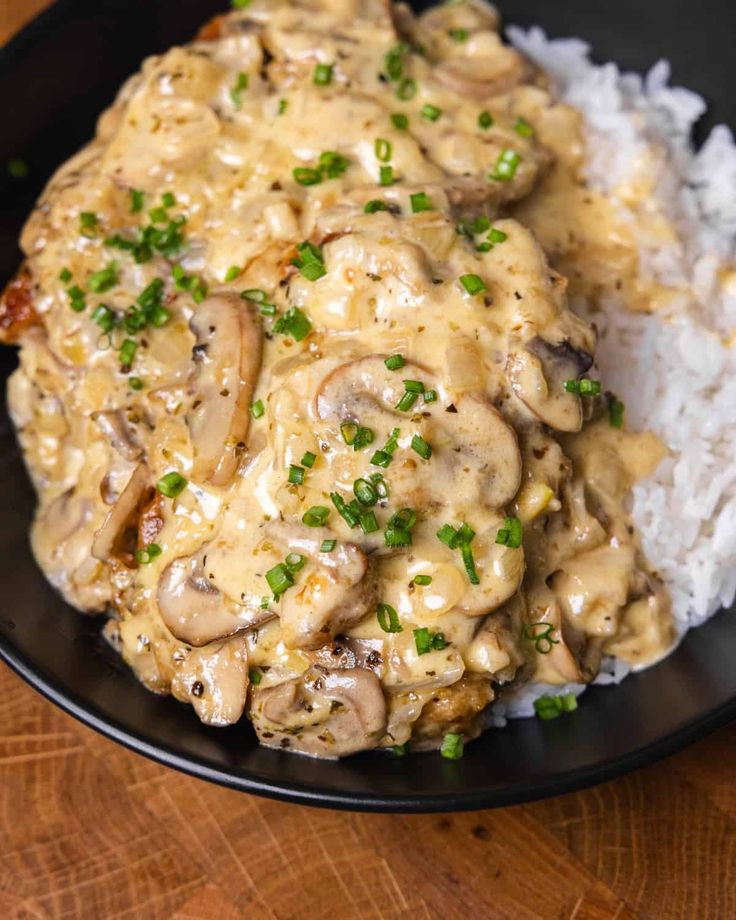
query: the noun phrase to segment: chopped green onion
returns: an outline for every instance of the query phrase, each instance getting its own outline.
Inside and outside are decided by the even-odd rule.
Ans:
[[[263,676],[263,672],[258,668],[254,667],[249,669],[249,682],[254,686],[258,686],[262,682]]]
[[[365,204],[364,208],[364,212],[370,214],[380,211],[384,211],[388,210],[388,205],[380,199],[372,199]]]
[[[379,530],[379,525],[375,513],[372,511],[365,512],[361,514],[359,520],[360,526],[364,533],[369,534]]]
[[[457,530],[449,524],[445,524],[437,531],[436,535],[444,544],[451,548],[455,548],[457,535]]]
[[[119,357],[120,363],[123,368],[128,368],[132,365],[138,346],[134,340],[130,339],[125,339],[122,344],[119,350]]]
[[[389,526],[396,527],[400,529],[409,531],[414,527],[417,521],[417,516],[415,511],[410,508],[403,508],[396,512],[389,521]]]
[[[519,154],[510,149],[503,149],[499,155],[494,170],[489,176],[489,178],[498,181],[510,181],[515,175],[522,158]]]
[[[320,86],[326,86],[331,83],[333,75],[333,64],[318,63],[315,67],[313,77],[314,84]]]
[[[290,572],[294,573],[300,570],[306,564],[306,558],[303,554],[292,552],[285,557],[285,563]]]
[[[421,627],[423,628],[414,629],[413,632],[417,654],[420,655],[426,654],[432,651],[432,636],[429,629],[426,627]]]
[[[417,89],[417,85],[415,80],[411,78],[404,78],[400,83],[396,90],[396,94],[397,98],[403,101],[407,101],[411,99],[416,95]]]
[[[514,125],[514,129],[517,134],[522,137],[531,137],[534,132],[532,125],[521,116],[517,118],[517,119]]]
[[[157,490],[166,497],[171,498],[176,498],[188,486],[188,480],[176,471],[171,471],[160,478],[156,485]]]
[[[466,292],[473,296],[483,293],[487,290],[485,283],[477,274],[465,274],[460,276],[459,280]]]
[[[288,105],[288,100],[283,98],[279,100],[277,112],[279,116],[284,114],[286,112]]]
[[[250,409],[251,414],[254,419],[258,419],[262,417],[265,412],[265,408],[262,400],[260,399],[251,404]]]
[[[480,584],[480,579],[477,572],[471,547],[469,543],[463,542],[461,545],[461,554],[466,572],[470,583],[474,585]]]
[[[566,693],[566,694],[554,696],[544,695],[534,701],[534,706],[535,712],[539,718],[546,720],[555,719],[562,713],[575,711],[578,707],[577,699],[574,693]]]
[[[515,549],[521,547],[523,534],[521,521],[516,517],[506,517],[504,523],[504,527],[498,530],[495,543]]]
[[[425,460],[429,460],[432,455],[432,446],[419,435],[413,435],[411,443],[411,448]]]
[[[431,200],[425,192],[421,192],[410,195],[411,208],[413,213],[417,213],[425,211],[432,210],[433,206]]]
[[[406,391],[418,394],[422,394],[424,391],[424,385],[421,381],[409,379],[406,379],[403,381]]]
[[[404,367],[405,363],[403,356],[400,354],[396,354],[385,359],[384,363],[388,370],[394,371]]]
[[[495,228],[491,228],[489,235],[489,239],[492,244],[498,244],[505,241],[508,237],[508,234],[502,231]]]
[[[298,256],[291,260],[292,264],[296,266],[304,277],[311,281],[315,281],[327,274],[321,249],[317,246],[307,241],[305,241],[297,247]]]
[[[402,113],[392,113],[390,117],[392,123],[394,127],[398,130],[407,130],[409,122],[408,116]]]
[[[164,287],[164,281],[160,278],[155,278],[144,289],[138,297],[136,302],[145,309],[149,309],[161,301]]]
[[[392,154],[392,144],[387,140],[383,138],[376,138],[374,145],[374,150],[376,158],[382,162],[386,162],[390,161]]]
[[[259,311],[261,315],[271,317],[275,315],[277,311],[275,305],[266,303],[259,306]]]
[[[493,124],[494,120],[491,114],[486,109],[479,114],[477,121],[478,125],[481,129],[486,130],[490,128]]]
[[[458,760],[463,757],[464,749],[463,734],[455,733],[447,733],[444,736],[440,749],[441,756],[446,759],[453,760]]]
[[[138,391],[142,390],[145,385],[143,379],[139,377],[135,376],[128,377],[128,383],[131,389]]]
[[[464,29],[456,28],[454,29],[450,29],[448,33],[452,40],[458,43],[464,43],[468,37],[468,32]]]
[[[384,59],[384,64],[387,75],[391,81],[397,81],[402,77],[403,71],[403,62],[404,56],[410,49],[406,43],[402,42],[388,51]]]
[[[224,282],[228,283],[236,279],[240,274],[242,269],[238,266],[233,265],[228,268],[225,274],[224,278]]]
[[[109,332],[112,330],[115,323],[115,313],[110,308],[103,304],[100,304],[93,312],[91,318],[105,332]]]
[[[404,744],[402,745],[393,745],[390,750],[391,750],[393,754],[397,757],[402,757],[406,755],[406,745]]]
[[[423,394],[423,399],[425,403],[431,403],[437,400],[437,392],[434,390],[425,390]]]
[[[386,546],[393,547],[407,546],[412,545],[412,534],[407,530],[391,526],[387,526],[384,532],[384,541]]]
[[[157,543],[152,543],[141,549],[137,549],[135,552],[136,561],[141,564],[149,564],[163,552],[161,548]]]
[[[379,175],[379,181],[381,186],[389,186],[393,184],[395,180],[393,169],[393,167],[389,165],[380,166]]]
[[[333,551],[337,544],[337,539],[326,539],[322,541],[320,548],[320,552],[328,553]]]
[[[312,331],[312,326],[310,321],[300,308],[296,307],[290,307],[274,324],[273,328],[274,332],[288,336],[298,342],[304,339]]]
[[[65,284],[72,280],[73,275],[69,268],[65,266],[61,271],[59,275],[59,279]]]
[[[413,435],[411,443],[411,448],[425,460],[429,460],[432,454],[432,446],[426,441],[418,435]]]
[[[137,213],[142,211],[144,204],[144,192],[141,190],[131,188],[129,189],[130,209],[130,213]]]
[[[543,621],[539,621],[534,623],[526,625],[522,631],[522,638],[533,642],[538,653],[547,655],[555,644],[559,644],[559,640],[552,637],[555,628],[553,624]]]
[[[299,485],[303,484],[305,476],[305,471],[303,467],[293,464],[291,464],[289,468],[288,477],[288,482],[291,484]]]
[[[253,0],[231,0],[231,4],[234,9],[244,9],[250,6]]]
[[[320,170],[307,167],[298,167],[293,169],[293,176],[296,182],[303,186],[309,186],[318,184],[322,182],[322,174]]]
[[[371,459],[371,464],[383,468],[387,468],[390,464],[392,459],[391,455],[383,450],[376,450]]]
[[[389,488],[388,484],[381,473],[370,473],[369,478],[375,487],[378,495],[379,500],[388,498],[389,492]]]
[[[162,194],[162,203],[166,208],[170,208],[176,206],[176,198],[172,192],[166,192]]]
[[[277,598],[287,590],[294,584],[294,576],[284,563],[279,563],[266,572],[265,576],[270,589]]]
[[[414,584],[421,586],[429,586],[432,582],[432,577],[427,575],[416,575],[413,580]]]
[[[259,304],[264,303],[267,299],[267,293],[261,289],[247,289],[240,294],[241,298],[249,300]]]
[[[401,397],[395,408],[400,411],[409,411],[415,404],[418,398],[418,394],[414,392],[407,390]]]
[[[421,108],[421,114],[424,119],[434,122],[438,120],[442,113],[442,109],[434,105],[427,103]]]
[[[236,83],[230,88],[229,93],[231,99],[236,108],[240,109],[242,101],[241,96],[242,92],[248,87],[249,81],[248,74],[242,71],[237,74]]]
[[[372,430],[363,426],[359,426],[353,445],[354,450],[360,450],[372,443],[374,439],[374,434]]]
[[[565,381],[563,385],[565,390],[574,394],[591,396],[600,395],[602,388],[600,381],[591,380],[588,378],[583,378],[579,380],[572,379]]]
[[[379,626],[385,633],[399,633],[403,631],[396,609],[392,606],[386,603],[379,603],[376,610],[376,614]]]
[[[347,446],[353,446],[358,432],[358,424],[348,422],[341,424],[340,429],[341,435],[344,441]]]
[[[80,225],[83,235],[89,235],[88,231],[92,231],[97,227],[99,220],[96,214],[92,212],[81,212],[79,216],[80,218]]]
[[[301,521],[306,525],[312,527],[320,527],[325,524],[329,516],[330,510],[324,506],[311,506],[304,514]]]
[[[350,164],[348,158],[336,151],[325,151],[320,154],[319,161],[319,169],[329,178],[337,178],[343,175]]]
[[[314,465],[317,459],[316,454],[310,451],[304,452],[304,454],[300,462],[304,466],[311,469]]]
[[[168,219],[168,215],[166,209],[163,207],[157,207],[149,211],[149,216],[151,220],[155,223],[165,223]]]
[[[617,399],[616,395],[610,394],[608,395],[609,402],[608,406],[609,422],[610,426],[619,429],[623,427],[624,420],[625,406],[623,402]]]
[[[359,513],[356,513],[344,500],[337,492],[331,492],[330,497],[337,511],[350,527],[353,528],[357,526],[359,522]]]
[[[366,507],[370,507],[376,504],[378,500],[377,490],[371,482],[363,478],[355,479],[353,486],[353,491],[360,504]]]

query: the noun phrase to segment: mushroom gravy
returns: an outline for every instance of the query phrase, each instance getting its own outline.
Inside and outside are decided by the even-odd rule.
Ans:
[[[641,307],[635,243],[611,201],[586,189],[579,175],[583,152],[578,113],[550,98],[544,76],[499,39],[495,13],[475,1],[435,8],[419,16],[376,0],[255,0],[247,9],[214,19],[192,45],[149,59],[100,119],[96,139],[56,173],[23,231],[25,267],[3,296],[1,337],[21,343],[20,367],[9,383],[9,405],[40,500],[31,543],[49,580],[80,610],[111,612],[105,632],[146,687],[189,703],[208,725],[232,725],[247,711],[262,744],[325,758],[372,748],[437,748],[452,757],[484,727],[484,713],[496,695],[530,680],[559,685],[591,682],[607,653],[641,667],[664,655],[674,641],[667,592],[644,558],[626,511],[626,492],[662,458],[655,437],[622,430],[622,408],[594,376],[595,329],[568,309],[568,289],[590,296],[614,283]]]

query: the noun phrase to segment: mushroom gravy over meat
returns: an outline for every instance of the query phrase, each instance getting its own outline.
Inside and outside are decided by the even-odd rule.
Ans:
[[[208,725],[230,725],[247,713],[263,745],[330,758],[370,748],[435,748],[478,736],[493,698],[527,681],[589,683],[608,654],[642,667],[662,656],[674,641],[667,592],[643,556],[624,504],[633,481],[653,470],[663,451],[654,436],[623,431],[620,404],[602,389],[594,366],[596,330],[568,309],[567,287],[590,292],[611,282],[636,287],[636,251],[612,204],[583,187],[579,115],[550,97],[544,76],[498,38],[496,14],[476,1],[434,8],[419,16],[377,0],[255,0],[248,8],[214,19],[191,45],[148,60],[99,121],[96,139],[56,173],[23,231],[24,268],[7,290],[0,311],[0,337],[21,343],[20,367],[9,383],[10,408],[40,500],[31,543],[49,580],[79,610],[110,612],[106,634],[147,687],[189,703]]]

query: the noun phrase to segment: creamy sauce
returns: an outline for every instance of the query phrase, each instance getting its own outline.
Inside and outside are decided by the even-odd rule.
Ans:
[[[100,120],[97,138],[54,177],[23,233],[33,317],[23,312],[21,367],[10,382],[10,406],[40,499],[32,546],[43,569],[70,602],[85,610],[115,610],[106,632],[147,687],[191,703],[204,722],[229,725],[247,710],[263,743],[328,758],[375,746],[437,747],[448,733],[474,737],[497,688],[534,679],[556,684],[593,679],[606,652],[641,666],[661,656],[673,642],[667,594],[643,557],[624,507],[630,485],[653,469],[663,453],[655,438],[611,428],[604,396],[579,396],[564,384],[594,378],[595,332],[567,308],[568,293],[589,295],[614,284],[636,308],[641,298],[634,241],[613,202],[583,187],[579,116],[551,99],[539,74],[498,39],[494,14],[472,2],[430,10],[417,20],[401,8],[393,21],[382,2],[255,3],[214,22],[194,44],[148,60]],[[454,547],[437,537],[460,529]]]

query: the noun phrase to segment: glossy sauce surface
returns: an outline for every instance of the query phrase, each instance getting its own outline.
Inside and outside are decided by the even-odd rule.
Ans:
[[[542,76],[497,37],[495,15],[476,3],[437,8],[418,18],[379,3],[256,3],[213,22],[196,43],[149,60],[100,119],[97,138],[55,176],[23,232],[28,274],[22,280],[36,319],[17,326],[22,365],[10,383],[10,404],[40,500],[32,545],[42,567],[71,603],[85,610],[115,610],[106,632],[146,685],[190,703],[209,724],[231,724],[247,711],[263,743],[326,758],[377,746],[439,747],[445,737],[478,735],[485,709],[500,690],[532,679],[558,685],[592,680],[605,652],[642,666],[665,654],[673,639],[667,593],[642,556],[625,509],[626,493],[663,455],[654,437],[611,426],[609,398],[573,392],[581,381],[594,380],[595,331],[567,308],[568,287],[589,297],[620,281],[633,307],[641,307],[635,244],[612,202],[583,187],[580,116],[551,99]]]

